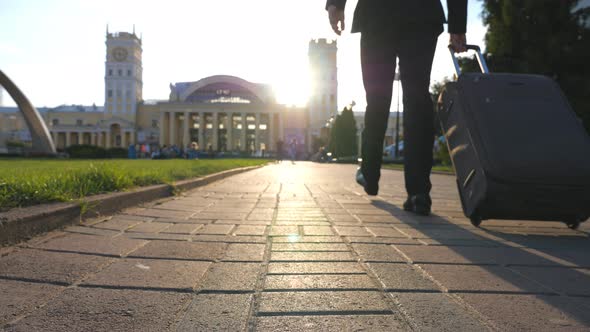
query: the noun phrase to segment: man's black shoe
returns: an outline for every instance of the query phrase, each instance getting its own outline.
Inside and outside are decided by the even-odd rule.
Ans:
[[[364,190],[368,195],[375,196],[378,194],[378,183],[369,183],[366,179],[361,170],[361,168],[358,168],[356,174],[356,182],[364,188]]]
[[[427,216],[431,213],[431,204],[432,204],[430,196],[427,194],[418,194],[409,196],[405,203],[403,205],[404,210],[408,211],[413,212],[420,215]]]

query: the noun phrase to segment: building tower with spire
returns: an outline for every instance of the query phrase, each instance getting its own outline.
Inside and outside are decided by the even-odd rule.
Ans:
[[[325,126],[332,116],[336,116],[338,112],[338,88],[337,65],[337,44],[336,40],[323,39],[312,39],[309,43],[308,53],[311,83],[310,84],[311,90],[309,104],[308,104],[311,135],[316,137],[320,136],[320,129]]]
[[[135,33],[135,26],[132,33],[125,32],[109,33],[107,25],[106,40],[105,83],[105,118],[117,117],[131,122],[135,122],[138,103],[142,101],[142,41]]]

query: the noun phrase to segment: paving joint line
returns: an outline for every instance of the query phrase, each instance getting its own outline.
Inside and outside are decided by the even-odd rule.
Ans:
[[[390,309],[390,314],[395,315],[395,312],[399,313],[399,317],[403,320],[410,329],[415,331],[419,331],[419,327],[410,319],[409,315],[403,311],[402,307],[396,299],[388,296],[382,283],[364,261],[363,257],[356,252],[347,237],[340,235],[340,237],[349,249],[350,254],[354,257],[357,257],[356,263],[358,263],[365,272],[367,276],[376,287],[376,291],[380,294],[384,301]],[[335,201],[341,208],[348,212],[348,210],[337,200],[335,200],[330,194],[329,197]],[[314,200],[321,210],[327,217],[326,209],[322,206],[314,199]],[[335,233],[335,234],[339,234],[336,229],[336,227],[332,221],[330,221],[330,226]],[[362,221],[357,217],[357,218],[362,226]],[[306,188],[309,190],[306,184]]]
[[[278,191],[275,196],[276,198],[273,210],[273,214],[271,222],[265,229],[266,244],[262,262],[255,287],[250,306],[246,323],[246,331],[255,331],[257,322],[257,318],[262,294],[266,280],[266,276],[268,272],[268,267],[270,263],[271,259],[273,239],[270,235],[273,226],[276,225],[277,218],[280,201],[280,193],[282,192],[283,186],[281,182]],[[260,202],[260,196],[256,202]],[[269,184],[267,188],[271,185]]]

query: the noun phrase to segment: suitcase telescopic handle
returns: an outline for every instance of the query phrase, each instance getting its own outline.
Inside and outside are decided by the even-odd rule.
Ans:
[[[479,46],[475,45],[471,45],[467,44],[469,45],[465,45],[467,50],[474,50],[482,73],[488,74],[489,72],[489,68],[488,70],[487,64],[481,52],[481,50]],[[457,76],[457,77],[461,75],[461,71],[457,57],[452,45],[449,45],[448,47],[451,55]]]

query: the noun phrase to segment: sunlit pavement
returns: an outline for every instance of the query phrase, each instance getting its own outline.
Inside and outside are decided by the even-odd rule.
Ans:
[[[0,249],[0,326],[9,331],[123,331],[308,330],[320,331],[467,330],[590,330],[590,224],[583,224],[578,232],[556,222],[484,221],[481,229],[474,228],[462,214],[453,176],[433,175],[434,216],[418,217],[400,210],[404,199],[403,174],[397,171],[383,171],[380,196],[370,199],[353,181],[355,166],[283,162],[227,179],[175,198],[126,211],[107,220],[97,220],[40,237],[16,247]]]

